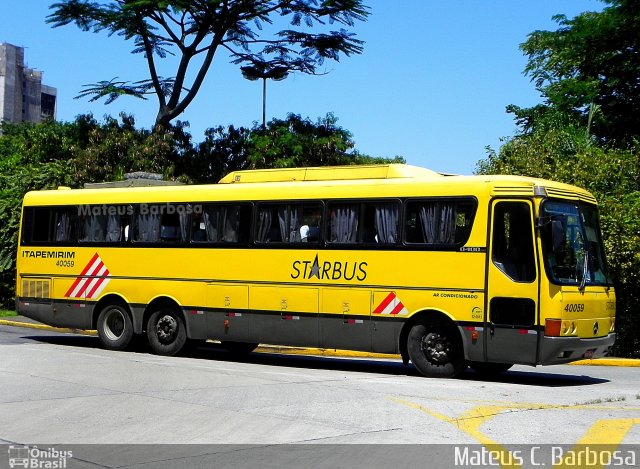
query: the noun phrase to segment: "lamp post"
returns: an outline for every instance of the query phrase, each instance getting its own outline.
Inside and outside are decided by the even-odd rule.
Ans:
[[[282,66],[274,66],[264,62],[258,62],[253,65],[241,67],[241,70],[243,77],[249,80],[254,81],[261,79],[263,80],[263,95],[262,118],[262,122],[263,128],[266,128],[266,82],[268,78],[275,81],[280,81],[286,78],[289,73],[289,68]]]

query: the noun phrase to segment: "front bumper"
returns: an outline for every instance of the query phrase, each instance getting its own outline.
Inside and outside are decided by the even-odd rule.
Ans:
[[[616,336],[615,332],[606,336],[592,339],[586,339],[574,337],[542,337],[538,364],[543,365],[561,364],[583,359],[594,358],[600,358],[606,356],[615,342]]]

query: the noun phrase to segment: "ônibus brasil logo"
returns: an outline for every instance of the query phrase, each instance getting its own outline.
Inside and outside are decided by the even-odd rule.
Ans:
[[[92,258],[65,294],[64,296],[70,298],[83,298],[92,299],[98,297],[110,281],[110,273],[97,252]]]

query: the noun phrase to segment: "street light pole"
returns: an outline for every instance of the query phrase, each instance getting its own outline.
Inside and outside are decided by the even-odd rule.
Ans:
[[[241,67],[241,71],[244,78],[253,81],[260,79],[263,79],[263,94],[262,117],[262,122],[263,128],[266,128],[266,85],[267,79],[271,79],[275,81],[280,81],[286,78],[289,73],[289,68],[282,66],[273,65],[266,62],[258,62],[253,65]]]
[[[262,125],[264,130],[266,127],[266,89],[267,91],[266,85],[266,81],[267,81],[266,77],[263,77],[263,96],[262,117]]]

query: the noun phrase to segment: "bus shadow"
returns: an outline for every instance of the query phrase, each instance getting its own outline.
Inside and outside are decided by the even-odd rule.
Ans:
[[[492,382],[519,385],[547,387],[568,387],[603,384],[610,382],[610,380],[586,375],[582,375],[562,373],[553,373],[553,366],[545,367],[545,371],[536,371],[540,369],[531,367],[531,371],[511,370],[496,376],[486,376],[469,369],[459,378],[463,380],[478,382]]]
[[[350,372],[371,373],[386,375],[422,377],[413,365],[404,366],[400,361],[378,359],[354,358],[346,358],[306,355],[293,355],[282,353],[261,352],[240,356],[229,353],[217,343],[199,343],[188,347],[179,356],[197,359],[256,364],[269,366],[305,369],[319,369]],[[532,367],[531,371],[511,370],[496,376],[485,376],[468,369],[456,380],[475,382],[492,382],[517,385],[549,387],[568,387],[604,384],[610,380],[586,375],[581,375],[553,372],[553,366],[541,371]],[[83,348],[102,349],[98,337],[68,334],[52,335],[24,336],[24,338],[44,343]],[[149,347],[143,340],[139,339],[134,341],[124,353],[149,354]]]

